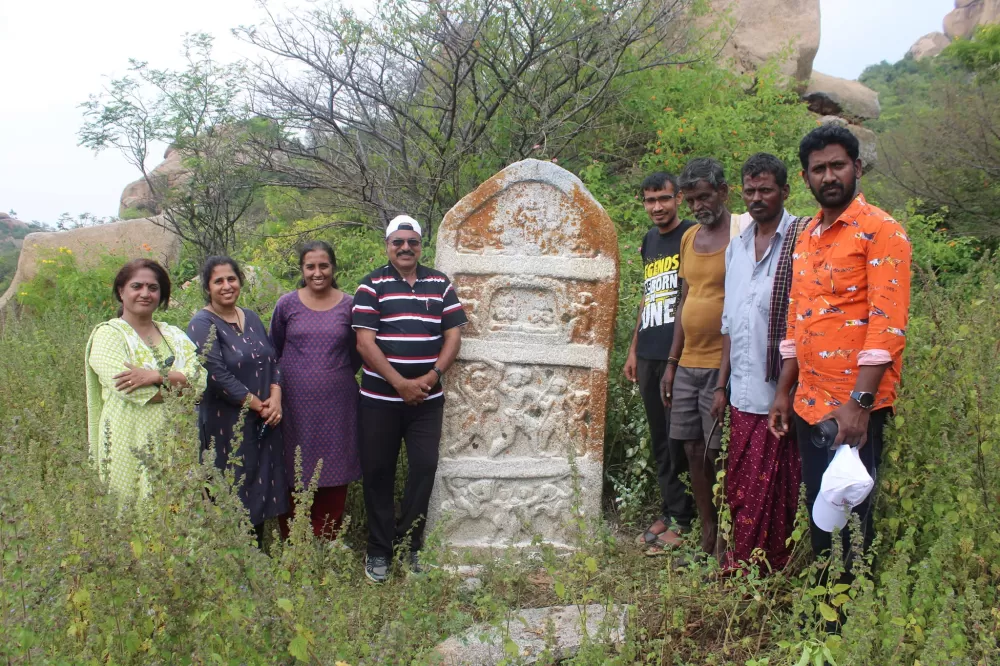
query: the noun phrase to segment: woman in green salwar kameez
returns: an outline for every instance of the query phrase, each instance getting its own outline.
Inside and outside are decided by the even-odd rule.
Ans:
[[[118,273],[113,286],[114,297],[122,304],[118,317],[98,325],[92,333],[86,349],[86,370],[90,461],[124,504],[148,494],[149,488],[146,472],[136,454],[158,446],[166,416],[161,391],[164,384],[176,389],[190,387],[200,392],[205,386],[204,372],[198,361],[195,346],[181,329],[152,319],[155,310],[168,305],[170,290],[169,276],[160,264],[148,259],[137,259],[126,264]]]

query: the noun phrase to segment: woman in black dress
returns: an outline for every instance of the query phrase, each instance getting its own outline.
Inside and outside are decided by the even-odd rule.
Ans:
[[[264,520],[284,514],[289,510],[289,497],[284,466],[283,444],[280,423],[282,418],[280,370],[265,327],[257,314],[236,305],[244,279],[238,264],[232,258],[215,256],[207,259],[201,273],[201,282],[207,305],[195,314],[188,326],[188,335],[205,356],[208,384],[199,408],[199,428],[203,450],[216,446],[216,467],[223,468],[232,456],[242,457],[237,471],[241,480],[239,495],[248,511],[260,543]],[[234,428],[245,405],[247,409],[239,448],[233,452]]]

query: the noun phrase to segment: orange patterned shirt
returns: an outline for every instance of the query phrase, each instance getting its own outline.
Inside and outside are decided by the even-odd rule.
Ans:
[[[911,250],[909,240],[900,224],[883,211],[871,205],[859,194],[843,214],[825,231],[821,231],[823,221],[821,212],[799,236],[793,257],[787,333],[781,348],[783,357],[797,356],[799,366],[799,382],[793,409],[807,422],[814,424],[829,412],[850,399],[859,366],[891,363],[878,386],[874,409],[889,407],[894,403],[900,378],[909,307]]]

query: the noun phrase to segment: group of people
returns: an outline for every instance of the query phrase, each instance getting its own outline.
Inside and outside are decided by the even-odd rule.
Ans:
[[[782,568],[788,562],[801,482],[805,482],[807,507],[812,507],[835,449],[844,443],[858,448],[865,469],[875,479],[882,453],[883,430],[899,385],[909,306],[911,249],[903,228],[889,215],[867,202],[859,189],[861,170],[858,140],[845,128],[821,125],[802,139],[799,150],[803,178],[821,208],[814,218],[792,216],[784,207],[789,191],[787,167],[773,154],[756,153],[742,165],[740,191],[748,213],[733,216],[726,207],[730,192],[721,163],[707,157],[690,161],[678,178],[662,172],[649,175],[641,185],[644,207],[653,224],[640,248],[644,269],[644,291],[624,373],[637,385],[645,406],[661,497],[660,516],[636,539],[649,555],[666,554],[681,544],[698,516],[701,550],[718,558],[724,573],[758,565],[763,570]],[[718,501],[712,489],[723,465],[720,453],[727,409],[730,424],[723,493],[732,521],[732,543],[718,530]],[[831,535],[809,519],[813,552],[822,556],[831,550]],[[859,515],[866,548],[873,538],[870,496],[852,510]],[[837,426],[833,445],[817,446],[816,428],[830,428],[829,420]],[[681,220],[678,209],[684,200],[697,222]],[[850,559],[850,529],[842,530],[845,558]],[[681,475],[689,473],[690,493]]]
[[[138,501],[150,491],[143,453],[155,448],[165,417],[163,390],[196,390],[199,394],[198,421],[202,451],[214,450],[219,469],[232,464],[239,480],[237,488],[260,544],[266,519],[278,518],[282,535],[287,538],[296,482],[295,452],[299,451],[303,485],[316,484],[310,518],[315,535],[333,539],[341,526],[349,483],[362,478],[369,532],[364,574],[377,583],[388,579],[396,551],[412,570],[418,570],[424,525],[438,461],[443,405],[441,378],[457,357],[465,314],[448,277],[419,263],[423,241],[418,221],[400,215],[386,229],[387,264],[364,277],[354,297],[337,289],[335,249],[318,240],[299,249],[300,285],[278,299],[268,331],[258,314],[237,304],[245,279],[238,262],[227,256],[208,257],[200,279],[207,305],[192,316],[186,332],[153,318],[155,311],[168,305],[171,287],[168,273],[155,261],[140,258],[124,265],[113,282],[113,295],[121,304],[119,316],[95,327],[86,349],[90,460],[123,503]],[[399,521],[395,516],[394,486],[398,456],[404,440],[407,448],[408,475]],[[360,391],[354,376],[363,371]]]
[[[822,125],[803,138],[799,152],[803,176],[821,208],[816,218],[795,218],[783,207],[789,193],[787,168],[777,157],[759,152],[743,164],[741,192],[748,214],[734,217],[726,207],[730,192],[722,166],[710,157],[691,160],[679,178],[662,172],[649,175],[641,185],[644,206],[653,224],[641,246],[645,287],[624,372],[639,387],[648,420],[662,502],[661,515],[637,540],[653,556],[680,546],[696,515],[701,519],[700,548],[731,570],[759,562],[776,569],[786,564],[802,480],[811,507],[834,451],[812,445],[814,426],[832,419],[838,427],[835,443],[859,446],[865,467],[874,478],[881,456],[883,429],[899,383],[909,301],[910,244],[901,226],[860,194],[859,141],[846,129]],[[86,349],[90,454],[93,464],[123,502],[140,498],[150,490],[142,455],[153,446],[164,419],[163,390],[194,390],[200,393],[198,420],[202,450],[215,450],[217,467],[236,463],[240,495],[260,540],[265,520],[278,517],[284,536],[294,507],[295,451],[301,451],[302,483],[318,485],[310,511],[314,534],[333,539],[342,522],[348,484],[362,478],[369,529],[364,574],[376,583],[388,579],[396,554],[418,571],[424,524],[438,462],[444,400],[441,380],[457,356],[466,315],[448,276],[420,264],[423,235],[418,221],[401,215],[388,224],[384,238],[388,262],[364,277],[353,297],[337,289],[335,250],[324,242],[308,242],[299,252],[300,285],[277,301],[268,331],[258,314],[237,304],[245,280],[239,264],[230,257],[209,257],[200,274],[206,305],[193,316],[185,332],[152,317],[170,301],[170,276],[157,262],[143,258],[126,263],[114,280],[113,295],[121,304],[119,316],[95,327]],[[729,439],[724,492],[733,520],[732,544],[719,533],[715,483],[728,407]],[[405,441],[409,472],[397,520],[393,489],[399,452]],[[818,554],[830,550],[832,537],[811,523],[812,546]],[[870,498],[857,508],[868,544],[872,536]],[[678,217],[683,200],[697,222]],[[689,473],[690,492],[680,476]]]

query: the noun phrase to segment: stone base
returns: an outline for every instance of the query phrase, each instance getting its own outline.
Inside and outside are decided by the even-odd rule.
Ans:
[[[590,604],[582,609],[578,606],[561,606],[518,611],[507,625],[509,637],[518,647],[517,664],[535,664],[548,646],[552,662],[572,658],[586,639],[604,644],[620,644],[625,638],[627,608],[614,606],[609,609],[597,604]],[[485,625],[476,625],[458,637],[452,637],[437,646],[430,657],[429,663],[444,666],[494,666],[511,657],[504,652],[505,635],[501,630]],[[551,626],[553,639],[546,645],[546,638],[549,633],[549,622]]]

